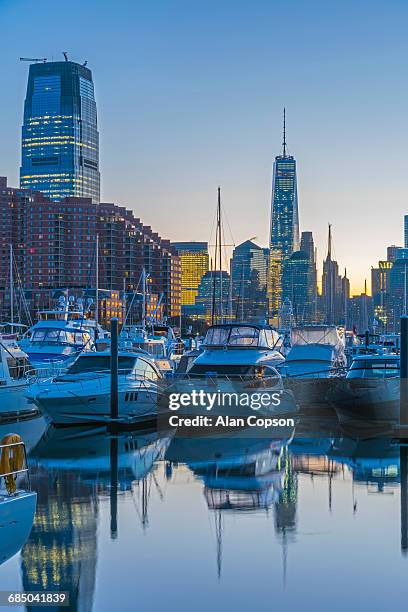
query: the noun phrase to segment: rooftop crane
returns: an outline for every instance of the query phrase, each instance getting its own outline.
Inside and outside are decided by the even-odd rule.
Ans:
[[[47,62],[47,58],[33,58],[19,57],[20,61],[36,62],[40,62],[45,63]]]

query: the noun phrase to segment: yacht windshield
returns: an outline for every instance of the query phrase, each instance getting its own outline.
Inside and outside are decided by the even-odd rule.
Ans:
[[[233,327],[232,326],[228,343],[229,346],[258,346],[259,331],[257,328],[251,327]]]
[[[80,356],[73,364],[68,371],[69,374],[75,374],[89,372],[99,372],[110,371],[110,355],[94,355],[90,356]],[[131,356],[119,356],[118,365],[119,372],[123,374],[129,374],[132,370],[135,364],[136,358]]]
[[[58,344],[83,345],[87,343],[90,338],[88,333],[75,333],[71,331],[56,329],[41,328],[33,332],[31,340],[32,343],[45,343]]]
[[[166,356],[165,349],[165,345],[160,342],[156,343],[142,342],[135,342],[133,345],[138,348],[147,352],[151,355],[156,358],[163,358]]]
[[[258,346],[259,334],[259,328],[248,326],[229,326],[227,327],[214,327],[209,329],[205,338],[204,345],[209,346],[240,346],[245,347]]]
[[[229,327],[225,328],[221,327],[213,327],[208,330],[205,338],[204,345],[213,345],[218,346],[226,344],[229,336],[230,329]]]

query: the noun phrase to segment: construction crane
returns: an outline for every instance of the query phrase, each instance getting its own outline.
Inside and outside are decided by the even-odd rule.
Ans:
[[[68,53],[65,51],[62,52],[62,53],[66,62],[70,61],[69,60],[68,57]]]
[[[20,61],[37,62],[37,63],[40,62],[45,63],[47,62],[47,58],[33,58],[19,57]]]

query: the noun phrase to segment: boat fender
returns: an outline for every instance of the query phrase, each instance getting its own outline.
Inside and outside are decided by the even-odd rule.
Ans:
[[[8,434],[1,440],[0,445],[19,444],[16,446],[6,446],[2,448],[0,459],[0,478],[5,474],[9,474],[8,476],[4,476],[5,484],[8,494],[11,495],[15,493],[16,489],[16,482],[17,476],[9,473],[18,471],[22,469],[24,464],[24,449],[21,437],[17,434]]]

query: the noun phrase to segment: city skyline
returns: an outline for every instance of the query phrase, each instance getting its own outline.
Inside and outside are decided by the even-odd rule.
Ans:
[[[136,214],[172,241],[208,240],[216,203],[216,186],[222,185],[224,206],[236,245],[255,235],[262,246],[268,245],[271,167],[280,149],[282,106],[288,111],[289,152],[297,158],[300,219],[301,229],[313,231],[318,250],[317,265],[321,276],[328,222],[333,224],[335,256],[341,269],[347,267],[354,295],[363,291],[364,280],[391,243],[403,246],[402,219],[406,211],[404,146],[407,125],[393,118],[403,117],[408,91],[399,76],[406,44],[402,30],[407,8],[401,2],[392,2],[393,10],[377,2],[345,3],[329,10],[299,2],[294,10],[260,1],[256,11],[242,3],[186,11],[184,3],[175,3],[173,11],[163,2],[153,8],[125,2],[121,14],[107,16],[108,3],[100,2],[98,14],[74,1],[84,19],[95,19],[88,37],[82,40],[51,2],[40,0],[27,25],[18,20],[21,36],[13,36],[13,25],[22,7],[6,1],[0,2],[0,13],[4,28],[3,77],[7,83],[0,104],[3,121],[3,135],[0,147],[1,174],[9,177],[10,184],[18,185],[20,134],[27,69],[17,58],[26,55],[62,59],[61,49],[68,49],[70,58],[81,63],[87,59],[94,74],[101,140],[102,200],[129,204]],[[291,44],[286,46],[282,67],[274,61],[286,38],[281,23],[288,24],[290,18]],[[242,22],[249,19],[248,32],[242,41]],[[37,34],[44,30],[48,35],[45,43]],[[387,224],[378,222],[387,209]],[[227,21],[230,25],[226,38],[222,33]],[[114,44],[106,50],[107,35]]]

